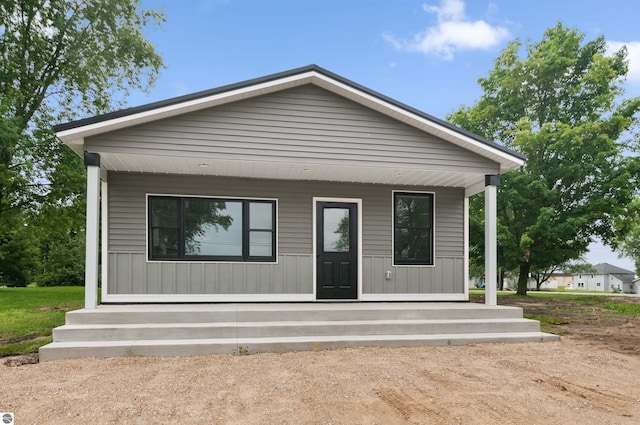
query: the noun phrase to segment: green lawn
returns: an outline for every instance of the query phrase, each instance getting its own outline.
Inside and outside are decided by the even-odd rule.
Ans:
[[[82,308],[84,303],[84,287],[48,287],[46,288],[0,288],[0,357],[36,352],[39,347],[51,342],[51,329],[63,324],[66,311]],[[552,294],[529,292],[529,297],[519,297],[512,293],[499,293],[500,304],[522,305],[525,309],[525,317],[540,320],[544,331],[560,334],[564,334],[568,332],[560,327],[568,323],[567,313],[577,314],[581,317],[586,318],[591,315],[600,315],[626,317],[640,317],[640,303],[634,300],[616,299],[609,297],[586,295]],[[534,311],[528,311],[527,304],[532,303],[536,306]],[[471,297],[481,301],[483,294],[473,294]],[[571,319],[572,323],[577,320],[575,316]],[[541,305],[542,300],[548,301]]]
[[[82,308],[84,304],[84,287],[45,287],[43,288],[0,288],[0,357],[35,352],[41,346],[51,342],[51,329],[63,324],[66,311]]]

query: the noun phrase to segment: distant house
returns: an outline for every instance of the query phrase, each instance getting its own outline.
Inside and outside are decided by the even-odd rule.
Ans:
[[[568,273],[559,272],[555,273],[552,273],[550,277],[545,281],[541,285],[539,289],[552,289],[565,288],[571,286],[573,279],[573,275]],[[532,278],[528,283],[528,290],[538,290],[536,280]]]
[[[573,275],[569,273],[557,272],[559,273],[553,273],[550,279],[550,284],[555,288],[565,288],[571,286],[573,281]]]
[[[596,272],[592,274],[590,273],[582,273],[573,275],[572,289],[598,291],[611,292],[615,291],[626,292],[636,292],[634,286],[635,272],[606,263],[601,263],[594,266]]]

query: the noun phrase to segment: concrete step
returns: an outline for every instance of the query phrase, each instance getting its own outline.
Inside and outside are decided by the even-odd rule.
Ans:
[[[80,325],[64,325],[53,330],[53,340],[57,342],[86,341],[149,340],[168,339],[172,340],[189,339],[276,337],[329,336],[334,335],[356,336],[371,335],[418,335],[474,333],[527,332],[536,332],[540,331],[539,322],[520,318],[494,319],[402,320],[378,320],[342,321],[333,320],[321,321],[282,321],[199,323],[90,324]]]
[[[380,346],[454,345],[484,342],[512,342],[553,340],[559,337],[540,332],[539,322],[523,319],[521,308],[467,303],[401,303],[310,303],[113,305],[102,305],[95,309],[73,311],[66,314],[66,325],[53,329],[53,343],[39,349],[41,361],[75,357],[144,356],[172,356],[226,353],[233,353],[328,349],[335,347]]]
[[[280,303],[278,304],[196,304],[174,305],[102,305],[96,309],[83,309],[70,312],[66,314],[66,324],[103,324],[168,323],[199,323],[285,321],[320,321],[395,320],[442,320],[451,319],[522,318],[522,309],[517,307],[499,306],[488,307],[482,304],[462,303],[335,303],[328,304],[318,303]]]
[[[558,340],[558,336],[540,332],[502,332],[498,333],[471,333],[420,335],[371,335],[311,336],[265,338],[175,339],[144,340],[134,341],[100,341],[54,342],[40,349],[40,362],[69,358],[132,356],[183,356],[217,354],[249,354],[261,352],[278,352],[323,350],[342,347],[375,346],[386,347],[406,347],[436,345],[462,345],[476,343],[542,342]]]

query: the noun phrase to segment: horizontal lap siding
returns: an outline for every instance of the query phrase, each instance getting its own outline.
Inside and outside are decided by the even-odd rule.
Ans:
[[[109,259],[110,293],[115,294],[203,294],[288,293],[303,294],[312,292],[312,197],[349,198],[362,199],[363,217],[363,293],[460,293],[463,289],[463,189],[411,187],[300,181],[260,180],[196,176],[177,176],[128,173],[109,173]],[[278,264],[146,262],[146,194],[156,194],[262,198],[274,198],[278,200]],[[392,206],[393,190],[435,191],[435,205],[436,267],[391,267]],[[384,279],[385,270],[393,270],[391,280]]]
[[[304,161],[341,165],[361,165],[395,167],[418,167],[441,170],[454,168],[461,171],[495,173],[496,164],[473,153],[315,86],[305,86],[162,120],[86,139],[86,149],[104,152],[172,156],[246,160],[248,156],[257,161],[281,162]]]
[[[463,256],[463,189],[401,187],[376,185],[299,181],[260,180],[195,176],[175,176],[126,173],[109,173],[109,250],[116,252],[146,252],[146,194],[160,194],[262,198],[278,198],[278,226],[279,254],[312,254],[312,197],[361,198],[363,203],[363,255],[382,255],[387,256],[391,254],[392,190],[407,190],[434,191],[436,210],[435,218],[436,256]]]

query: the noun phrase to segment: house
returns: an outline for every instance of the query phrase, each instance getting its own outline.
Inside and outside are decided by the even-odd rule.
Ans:
[[[554,290],[560,288],[564,289],[571,285],[573,279],[573,275],[569,273],[558,272],[554,272],[547,280],[542,283],[539,289],[546,290]],[[537,283],[535,279],[530,279],[528,282],[528,290],[537,290]]]
[[[468,198],[484,191],[487,217],[487,281],[496,279],[496,190],[500,174],[521,166],[525,157],[314,65],[210,90],[54,126],[58,138],[84,158],[87,169],[87,244],[85,316],[97,317],[98,313],[130,306],[130,314],[180,303],[235,303],[235,309],[248,307],[237,303],[271,303],[271,315],[284,311],[292,318],[291,306],[276,303],[306,303],[300,309],[365,309],[355,303],[349,307],[317,307],[318,302],[468,301]],[[496,306],[496,291],[487,290],[486,305]],[[63,343],[63,329],[54,334],[54,347]],[[98,280],[102,281],[101,306],[97,302]],[[70,313],[66,316],[68,324],[80,315]],[[208,307],[187,306],[182,309],[201,310]],[[383,309],[382,305],[370,305],[366,308]]]
[[[578,273],[573,276],[572,289],[611,292],[620,292],[631,293],[635,292],[633,282],[635,278],[635,272],[631,271],[606,263],[601,263],[594,266],[596,273]]]
[[[572,285],[573,279],[573,275],[569,273],[558,272],[552,274],[550,281],[553,282],[549,285],[554,288],[559,288],[564,289]]]

